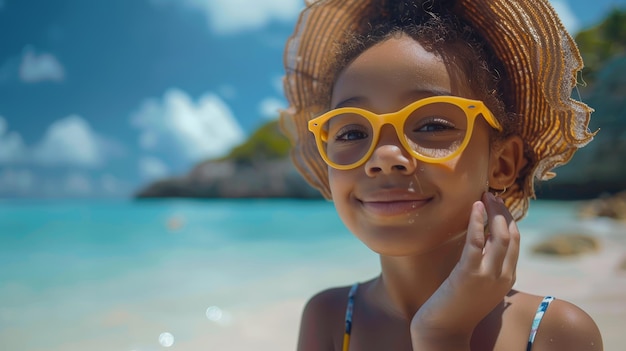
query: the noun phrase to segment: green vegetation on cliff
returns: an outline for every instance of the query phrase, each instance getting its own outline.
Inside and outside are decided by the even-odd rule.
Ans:
[[[221,160],[232,160],[238,162],[250,162],[253,160],[259,160],[278,159],[287,157],[291,146],[287,137],[282,134],[279,127],[278,121],[270,121],[259,128],[242,144],[232,149],[230,153]]]
[[[614,8],[600,24],[580,32],[575,36],[575,40],[578,46],[585,65],[582,73],[585,81],[590,84],[595,82],[598,73],[607,62],[616,57],[623,55],[626,51],[626,9],[622,9]]]

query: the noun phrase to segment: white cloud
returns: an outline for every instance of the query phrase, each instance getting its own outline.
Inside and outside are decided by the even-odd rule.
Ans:
[[[105,157],[121,150],[117,144],[105,139],[93,132],[87,122],[78,116],[74,115],[57,121],[52,124],[45,133],[41,141],[33,146],[28,146],[23,143],[20,135],[15,132],[10,131],[4,118],[0,117],[0,165],[5,167],[0,168],[0,196],[71,197],[78,197],[95,195],[114,196],[127,195],[130,187],[127,183],[121,182],[111,175],[105,174],[96,183],[82,171],[101,165]],[[59,177],[48,171],[41,166],[64,166],[72,173]],[[22,168],[16,170],[17,165]]]
[[[161,160],[155,157],[151,156],[147,156],[139,159],[139,170],[142,176],[146,179],[156,179],[165,177],[169,172],[168,168]]]
[[[550,0],[551,3],[568,32],[573,35],[577,33],[580,28],[580,22],[574,13],[571,9],[567,0]]]
[[[60,120],[56,121],[49,127],[40,143],[33,148],[33,159],[38,163],[45,165],[70,165],[88,167],[95,167],[101,164],[104,158],[104,146],[105,142],[95,133],[84,119],[76,115],[71,115]]]
[[[41,141],[31,146],[25,145],[19,133],[9,130],[6,120],[0,115],[0,164],[28,164],[42,166],[71,166],[83,168],[92,168],[101,166],[107,157],[114,156],[119,156],[125,153],[124,147],[112,140],[106,138],[94,132],[86,120],[77,115],[71,115],[52,123],[45,132]]]
[[[6,120],[0,115],[0,164],[18,162],[24,159],[26,155],[26,148],[20,135],[15,132],[9,132]]]
[[[279,110],[286,108],[286,103],[282,100],[272,97],[268,97],[261,101],[259,105],[259,111],[261,115],[268,119],[277,119],[279,115]]]
[[[183,0],[182,3],[189,7],[202,11],[206,16],[209,27],[216,33],[225,34],[234,33],[246,30],[252,30],[260,28],[275,20],[284,21],[293,21],[297,16],[304,5],[303,0]]]
[[[54,55],[47,53],[36,54],[32,48],[26,48],[24,51],[19,68],[19,75],[21,80],[28,83],[34,83],[44,81],[63,81],[65,76],[64,68],[62,66]]]
[[[217,96],[213,94],[205,94],[195,102],[183,91],[176,89],[166,91],[161,101],[154,99],[148,99],[140,107],[138,111],[131,116],[131,121],[141,132],[139,140],[140,146],[146,150],[159,150],[170,151],[172,146],[177,147],[183,157],[190,161],[195,161],[222,156],[228,152],[231,148],[244,140],[244,133],[227,105]]]

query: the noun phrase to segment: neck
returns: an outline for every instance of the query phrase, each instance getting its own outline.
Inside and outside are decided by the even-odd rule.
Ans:
[[[453,240],[430,252],[413,256],[396,257],[380,255],[382,275],[372,287],[380,302],[393,314],[399,314],[410,321],[419,308],[428,300],[450,274],[460,258],[465,240],[465,234]]]

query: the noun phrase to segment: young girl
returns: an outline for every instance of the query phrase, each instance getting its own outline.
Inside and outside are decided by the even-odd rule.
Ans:
[[[569,98],[582,62],[574,44],[546,0],[460,0],[456,1],[382,0],[323,0],[309,1],[285,50],[286,92],[291,107],[281,115],[281,124],[294,143],[293,160],[305,178],[334,203],[339,215],[351,232],[380,256],[381,274],[368,282],[322,291],[309,301],[303,313],[298,350],[603,350],[598,328],[586,313],[566,301],[511,290],[514,284],[520,237],[515,221],[524,217],[533,191],[533,178],[548,179],[552,168],[568,161],[576,149],[590,141],[593,135],[586,130],[591,110],[585,105]]]

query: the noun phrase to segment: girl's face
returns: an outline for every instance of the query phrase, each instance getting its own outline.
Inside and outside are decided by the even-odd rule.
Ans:
[[[449,161],[437,164],[423,162],[411,157],[401,144],[393,128],[389,124],[382,127],[380,138],[372,155],[363,165],[351,170],[339,170],[329,167],[329,181],[334,203],[340,216],[348,228],[372,250],[384,255],[403,256],[429,252],[445,244],[461,240],[467,227],[472,204],[481,198],[482,194],[487,188],[490,160],[489,125],[480,116],[476,121],[470,141],[463,153]],[[417,100],[436,95],[452,95],[469,98],[473,95],[465,81],[453,81],[441,58],[425,50],[423,46],[408,36],[402,35],[392,37],[368,49],[347,66],[338,77],[332,93],[331,108],[344,107],[358,107],[380,114],[394,112]]]

